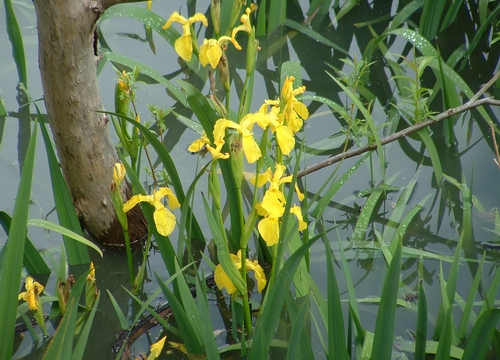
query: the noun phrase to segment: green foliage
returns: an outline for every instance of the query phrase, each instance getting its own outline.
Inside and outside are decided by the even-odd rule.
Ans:
[[[300,9],[301,3],[265,0],[247,10],[241,3],[211,2],[209,28],[205,32],[202,13],[194,15],[190,2],[188,19],[175,16],[168,21],[149,9],[129,4],[114,5],[101,16],[100,23],[125,16],[144,24],[145,38],[153,52],[161,47],[152,31],[179,53],[183,79],[175,83],[153,68],[111,50],[102,36],[103,58],[98,71],[109,60],[116,68],[115,112],[108,112],[119,140],[118,150],[125,174],[132,185],[134,207],[140,202],[150,228],[138,268],[132,259],[132,248],[127,240],[128,295],[140,305],[131,325],[118,297],[108,291],[112,307],[123,329],[135,324],[146,310],[171,334],[179,338],[188,357],[205,356],[211,360],[229,356],[265,359],[275,352],[285,358],[312,358],[321,351],[331,358],[385,359],[394,356],[401,308],[416,316],[415,341],[396,345],[419,360],[433,353],[438,359],[486,357],[495,341],[500,313],[496,307],[500,276],[485,253],[477,260],[473,228],[473,208],[485,213],[460,169],[456,174],[441,150],[455,147],[457,118],[448,118],[442,127],[422,128],[398,144],[415,168],[408,181],[390,165],[390,139],[399,129],[410,129],[430,121],[439,122],[443,111],[463,105],[456,87],[469,99],[474,97],[473,87],[456,66],[470,60],[485,31],[491,32],[500,7],[481,0],[478,7],[479,30],[467,49],[458,48],[446,59],[435,41],[457,23],[464,2],[422,1],[392,4],[399,11],[356,24],[372,36],[360,60],[346,52],[352,38],[342,44],[322,22],[333,14],[336,23],[346,24],[358,2],[311,2],[309,9]],[[13,215],[0,211],[0,220],[10,238],[0,253],[0,309],[18,309],[25,320],[27,309],[16,303],[23,266],[31,274],[51,272],[26,235],[27,224],[63,233],[64,249],[60,253],[58,286],[66,282],[66,258],[70,265],[89,262],[86,246],[101,250],[83,237],[43,119],[39,114],[60,226],[41,219],[27,220],[34,164],[35,128],[25,160]],[[101,297],[87,272],[80,277],[65,300],[58,298],[60,312],[64,315],[49,343],[45,358],[82,358],[92,335],[92,323]],[[448,214],[463,225],[453,238],[443,240],[452,247],[453,255],[437,254],[412,241],[437,238],[426,224],[438,203],[438,225],[445,219],[444,203],[449,200],[462,204]],[[175,124],[201,135],[187,150],[200,155],[197,162],[180,163],[168,142]],[[141,121],[143,95],[137,84],[162,86],[176,103],[175,110],[156,104],[146,106],[153,115],[153,122]],[[326,176],[300,178],[299,169],[314,162],[317,155],[338,155],[342,161]],[[20,78],[25,79],[22,39],[9,1],[5,0],[8,27]],[[15,310],[0,314],[0,358],[11,358]],[[374,296],[367,297],[352,272],[354,262],[362,270],[384,274]],[[433,279],[423,262],[439,262],[440,312],[428,305],[426,288]],[[214,337],[214,315],[209,302],[214,293],[232,345],[220,349]],[[154,269],[157,291],[140,294],[150,277],[148,262],[153,249],[157,250],[170,277],[164,282],[161,269]],[[314,118],[325,114],[329,120],[321,139],[310,145],[305,125],[315,127]],[[297,39],[347,58],[310,59],[313,49],[301,54]],[[176,320],[176,325],[160,317],[151,306],[162,292]],[[433,169],[435,193],[421,195],[417,190],[425,166]],[[466,300],[461,298],[459,282],[465,263],[474,279]],[[128,201],[120,195],[120,181],[114,176],[115,209],[123,219]],[[253,82],[260,71],[264,76],[268,96],[260,96]],[[351,163],[343,154],[368,145],[369,152]],[[492,112],[482,107],[477,110],[486,122],[497,122]],[[204,279],[207,267],[212,268],[216,285],[210,289]],[[491,283],[485,286],[483,272],[486,265],[494,270]],[[316,75],[324,60],[336,74]],[[394,38],[403,43],[401,55],[392,54]],[[371,323],[364,303],[369,303],[377,319]],[[263,71],[265,62],[273,58],[277,69]],[[326,280],[313,271],[318,265],[326,269]],[[194,168],[188,182],[180,167]],[[373,88],[374,79],[385,85],[386,92]],[[182,34],[169,25],[171,21],[182,23]],[[300,61],[288,61],[293,46]],[[364,188],[340,200],[354,186]],[[327,93],[315,85],[327,81]],[[412,286],[413,297],[400,298]],[[474,302],[481,291],[486,293],[482,302]],[[190,44],[188,58],[180,45]],[[433,341],[427,338],[428,327],[434,331]],[[142,183],[146,176],[153,180],[147,187]],[[386,204],[399,193],[390,210]],[[311,16],[301,23],[297,14]],[[127,235],[129,223],[120,221]],[[43,295],[43,302],[56,299]],[[167,219],[172,227],[165,233]],[[498,223],[492,233],[499,235]],[[82,291],[86,302],[80,306]]]

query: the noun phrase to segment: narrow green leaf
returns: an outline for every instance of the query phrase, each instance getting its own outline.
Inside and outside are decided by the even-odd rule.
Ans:
[[[441,316],[443,316],[443,326],[440,335],[436,355],[436,359],[449,360],[450,358],[450,353],[452,342],[452,327],[451,316],[452,308],[453,307],[449,306]]]
[[[16,64],[18,74],[19,82],[23,83],[26,88],[28,87],[27,70],[26,65],[26,61],[23,42],[23,38],[12,4],[11,0],[4,0],[5,12],[6,17],[7,31],[12,47],[12,53],[14,60]]]
[[[52,360],[63,360],[70,359],[72,354],[74,336],[77,319],[80,296],[85,285],[87,277],[91,270],[88,270],[80,277],[72,288],[68,301],[66,309],[66,312],[48,345],[47,350],[44,355],[43,359]]]
[[[208,223],[210,229],[215,243],[217,248],[217,253],[218,259],[224,271],[228,276],[241,294],[245,293],[247,290],[243,279],[240,273],[231,259],[227,243],[215,218],[214,218],[209,206],[204,196],[203,199],[203,203]]]
[[[311,39],[328,46],[340,52],[349,57],[350,57],[349,52],[338,45],[334,43],[317,32],[311,28],[305,26],[297,22],[290,19],[286,19],[284,23],[286,26],[291,28],[301,33],[310,37]]]
[[[311,347],[311,341],[307,334],[307,331],[305,326],[306,322],[306,316],[308,312],[310,302],[309,301],[309,296],[305,296],[300,299],[301,303],[300,308],[288,289],[286,292],[286,302],[288,307],[288,311],[290,315],[291,327],[291,331],[289,341],[289,346],[287,347],[286,358],[287,360],[302,359],[314,359],[313,351]]]
[[[96,298],[93,306],[88,317],[87,317],[85,325],[82,331],[79,336],[78,341],[72,353],[71,360],[79,360],[84,358],[84,353],[86,348],[88,344],[87,344],[89,336],[93,324],[93,320],[101,297],[100,292],[99,292]]]
[[[475,321],[472,320],[477,316],[473,312],[474,303],[478,290],[480,284],[482,279],[482,273],[486,257],[486,253],[483,253],[483,255],[472,284],[467,298],[465,308],[463,309],[463,313],[461,321],[459,327],[459,339],[466,339],[468,329],[470,324],[475,325]]]
[[[220,359],[220,356],[215,338],[209,311],[207,296],[207,289],[206,282],[200,281],[197,277],[196,282],[196,292],[198,295],[196,298],[198,304],[199,324],[199,332],[203,342],[204,346],[205,354],[207,357],[207,359],[213,359],[215,360]]]
[[[31,241],[27,236],[25,240],[25,245],[23,261],[23,265],[26,269],[28,273],[32,275],[49,274],[51,273],[51,271],[44,260]],[[11,217],[6,213],[0,210],[0,222],[8,237],[11,221]],[[0,269],[2,266],[0,260]]]
[[[194,354],[202,354],[203,352],[200,339],[198,333],[195,328],[193,328],[191,320],[188,318],[192,316],[190,313],[189,317],[185,310],[179,301],[172,292],[165,284],[155,271],[155,276],[158,283],[169,303],[176,318],[177,323],[181,325],[179,328],[183,340],[189,353]]]
[[[106,289],[111,301],[111,303],[114,309],[119,321],[122,328],[122,329],[126,329],[130,326],[129,325],[127,318],[124,314],[116,300],[110,291]]]
[[[351,100],[355,107],[362,113],[371,132],[371,135],[377,146],[377,150],[380,161],[380,167],[381,173],[383,180],[385,177],[385,169],[386,167],[384,150],[381,143],[376,126],[371,115],[366,107],[362,103],[358,97],[358,96],[353,93],[339,80],[330,74],[328,74],[346,94]]]
[[[427,304],[426,295],[422,280],[420,279],[418,289],[418,304],[417,323],[415,345],[415,360],[425,360],[427,335]]]
[[[285,24],[286,15],[287,1],[277,0],[268,0],[270,4],[268,16],[268,26],[267,33],[270,33],[281,25]]]
[[[383,287],[380,305],[378,311],[374,334],[374,342],[371,355],[373,359],[390,359],[392,353],[394,334],[397,302],[402,259],[402,241],[398,239],[398,244],[386,276]]]
[[[439,27],[441,23],[440,19],[441,19],[444,8],[446,4],[446,0],[425,0],[423,9],[422,14],[420,20],[420,32],[426,39],[432,40],[436,37]]]
[[[439,155],[434,141],[432,139],[429,134],[428,129],[422,129],[418,131],[418,134],[421,138],[429,154],[433,166],[434,172],[435,177],[438,184],[442,184],[441,183],[443,176],[442,168]]]
[[[337,179],[321,198],[318,203],[314,210],[312,211],[311,215],[313,218],[317,218],[322,214],[332,198],[345,183],[353,176],[356,171],[361,165],[368,157],[370,153],[366,154],[359,160],[347,171],[338,179]]]
[[[488,350],[494,332],[500,320],[500,309],[496,308],[492,308],[485,311],[479,318],[470,335],[463,355],[462,360],[484,359]]]
[[[54,198],[57,214],[60,225],[83,237],[83,232],[70,194],[63,176],[48,133],[44,122],[41,118],[38,106],[35,105],[38,116],[38,120],[41,132],[45,145],[49,167],[51,182]],[[70,240],[67,236],[62,236],[66,250],[69,265],[88,264],[90,259],[87,248],[84,244]]]
[[[327,281],[328,313],[327,325],[328,339],[328,350],[329,358],[332,359],[348,360],[349,356],[346,347],[345,331],[343,317],[340,294],[334,269],[331,250],[328,238],[324,235],[323,240],[325,247],[326,258],[327,274],[328,283]]]
[[[33,176],[34,159],[36,144],[36,136],[37,132],[35,127],[29,143],[22,172],[13,212],[12,221],[10,227],[9,236],[3,250],[3,268],[0,274],[0,284],[2,284],[2,290],[0,294],[0,325],[0,359],[10,359],[13,351],[14,329],[16,317],[16,312],[11,310],[17,308],[18,300],[18,294],[21,278],[21,272],[24,253],[27,228],[27,219],[29,211],[31,188]]]
[[[309,249],[317,240],[310,240],[296,251],[286,262],[276,277],[275,284],[280,286],[274,286],[265,294],[265,305],[261,312],[257,322],[249,355],[249,360],[258,360],[267,358],[275,330],[283,307],[285,295],[285,291],[290,285],[291,280],[302,259]]]
[[[82,243],[89,247],[90,247],[97,251],[102,258],[103,254],[99,247],[90,241],[72,231],[52,222],[41,219],[29,219],[27,222],[28,225],[30,225],[44,228],[48,230],[55,231],[72,239]]]
[[[165,87],[170,92],[175,96],[175,98],[185,106],[187,105],[185,96],[180,89],[162,75],[152,68],[136,60],[130,58],[123,55],[108,51],[103,52],[103,56],[110,61],[116,63],[123,65],[132,69],[139,67],[139,73],[148,77],[152,79]]]

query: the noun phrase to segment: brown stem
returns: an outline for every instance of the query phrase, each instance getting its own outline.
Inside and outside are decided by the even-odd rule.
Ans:
[[[486,84],[466,103],[460,106],[445,111],[439,114],[432,119],[426,120],[413,125],[405,129],[381,139],[381,144],[384,145],[390,143],[438,122],[477,107],[487,105],[500,106],[500,100],[496,100],[491,98],[484,98],[477,100],[480,96],[492,86],[500,76],[500,71],[495,74],[495,76]],[[336,163],[348,158],[356,156],[369,151],[375,150],[377,147],[376,143],[359,148],[349,150],[307,167],[301,170],[297,174],[297,178],[300,178],[306,175]]]

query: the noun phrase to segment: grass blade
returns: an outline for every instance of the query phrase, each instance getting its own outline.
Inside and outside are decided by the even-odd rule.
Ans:
[[[399,240],[387,274],[384,283],[376,322],[372,352],[372,359],[390,359],[392,353],[396,313],[400,275],[402,259],[402,242]]]
[[[51,182],[57,214],[60,225],[76,233],[83,237],[83,232],[73,204],[72,199],[63,176],[48,133],[44,122],[41,117],[38,107],[36,107],[41,132],[45,145],[49,167]],[[87,264],[91,261],[86,246],[78,242],[70,241],[66,236],[62,236],[66,250],[69,265]]]
[[[258,318],[249,355],[249,360],[257,360],[267,358],[272,339],[280,316],[284,301],[285,295],[284,289],[288,288],[294,274],[302,259],[309,249],[317,240],[310,240],[296,251],[287,261],[276,277],[276,284],[280,284],[280,286],[274,286],[266,293],[265,300],[265,306]]]
[[[55,231],[67,237],[84,244],[89,247],[93,248],[95,250],[99,253],[102,258],[103,254],[99,247],[90,241],[79,235],[59,225],[52,222],[40,219],[29,219],[27,222],[28,225],[30,225],[44,228],[48,230]]]
[[[45,261],[43,259],[40,254],[32,243],[30,239],[26,236],[25,243],[25,247],[24,251],[23,264],[29,274],[33,275],[46,274],[50,274],[51,272]],[[0,210],[0,225],[2,225],[8,236],[11,222],[11,217],[6,213]],[[0,268],[2,267],[2,263],[0,260]]]
[[[9,38],[12,45],[12,53],[18,72],[19,82],[23,83],[26,88],[28,87],[27,71],[25,54],[24,50],[23,39],[22,35],[15,13],[13,9],[11,0],[4,0],[5,11],[7,27],[7,31]]]
[[[427,331],[427,304],[426,295],[422,280],[420,280],[418,290],[418,303],[417,324],[415,344],[415,360],[425,360]]]
[[[345,331],[342,313],[343,315],[340,299],[340,294],[334,269],[332,255],[330,245],[326,236],[324,234],[323,239],[325,246],[326,257],[327,275],[328,282],[327,286],[328,306],[327,333],[328,331],[328,350],[329,358],[332,359],[348,360],[349,356],[346,347]]]
[[[85,325],[80,335],[79,336],[78,341],[73,351],[71,358],[71,360],[78,360],[83,359],[85,348],[86,348],[88,339],[95,315],[101,297],[101,293],[99,292],[95,300],[94,304],[88,317],[87,317]]]
[[[71,358],[78,312],[79,302],[80,297],[90,270],[88,270],[80,277],[72,288],[67,304],[66,312],[49,344],[46,352],[43,359],[58,360],[65,360]]]
[[[287,360],[300,359],[313,359],[314,357],[310,339],[308,336],[305,326],[306,320],[306,316],[308,312],[310,302],[309,300],[309,296],[302,297],[300,300],[302,303],[299,308],[295,300],[289,291],[286,291],[286,301],[291,323],[291,331],[289,341],[289,345],[287,349],[286,358]]]
[[[500,309],[494,308],[485,311],[479,318],[473,329],[464,352],[462,359],[463,360],[484,359],[488,350],[493,333],[500,319]]]
[[[0,294],[0,325],[0,359],[10,359],[12,355],[16,312],[11,310],[17,308],[19,286],[21,278],[21,271],[25,246],[26,235],[32,182],[33,177],[34,159],[36,144],[36,127],[35,127],[29,143],[23,167],[14,209],[8,238],[3,251],[4,256],[3,261],[3,268],[0,274],[0,284],[2,284],[2,290]]]

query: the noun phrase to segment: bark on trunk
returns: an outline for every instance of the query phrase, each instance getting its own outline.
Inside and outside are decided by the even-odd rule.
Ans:
[[[124,244],[123,233],[113,209],[110,192],[114,164],[119,160],[109,133],[107,116],[95,111],[103,109],[96,74],[93,40],[96,21],[105,9],[117,1],[107,2],[100,2],[85,0],[35,0],[39,41],[39,61],[46,106],[54,139],[65,179],[73,198],[77,213],[85,228],[102,244]],[[128,214],[131,239],[138,239],[147,233],[145,221],[139,206]],[[128,184],[123,191],[127,197],[131,195]]]

